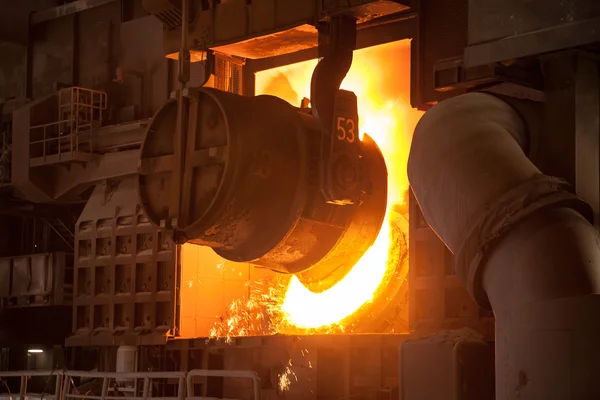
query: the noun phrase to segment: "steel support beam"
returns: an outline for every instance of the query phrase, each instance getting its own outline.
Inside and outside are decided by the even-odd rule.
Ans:
[[[34,25],[80,12],[114,2],[115,0],[79,0],[59,6],[35,12],[30,15],[30,25]]]
[[[544,173],[564,178],[574,186],[577,193],[592,206],[594,213],[594,224],[599,227],[600,203],[600,126],[599,121],[600,99],[600,85],[598,60],[595,56],[578,51],[568,51],[547,56],[543,60],[543,69],[545,77],[546,99],[545,134],[540,144],[540,166]]]
[[[600,41],[600,31],[598,27],[600,23],[600,18],[592,18],[580,21],[508,37],[486,43],[471,45],[464,50],[465,67],[473,67],[525,57],[589,45]]]

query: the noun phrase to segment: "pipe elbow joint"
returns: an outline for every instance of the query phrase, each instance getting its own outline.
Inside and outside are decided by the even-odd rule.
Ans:
[[[543,175],[535,165],[529,160],[524,151],[528,144],[527,125],[512,106],[495,96],[482,93],[469,93],[444,101],[427,112],[416,127],[408,160],[408,176],[412,189],[426,219],[431,227],[455,255],[455,271],[479,305],[485,308],[491,308],[482,284],[481,271],[486,255],[521,221],[541,209],[551,207],[566,207],[574,209],[589,219],[592,214],[589,206],[573,193],[569,184],[563,180]]]

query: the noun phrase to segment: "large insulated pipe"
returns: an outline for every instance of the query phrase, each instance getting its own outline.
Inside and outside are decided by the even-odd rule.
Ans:
[[[600,302],[595,294],[599,292],[600,240],[598,233],[588,221],[592,216],[589,206],[573,193],[566,182],[542,174],[524,153],[528,141],[526,124],[513,107],[497,97],[482,93],[471,93],[444,101],[427,112],[416,127],[408,162],[408,177],[416,198],[428,223],[455,255],[456,272],[480,306],[493,309],[496,319],[496,399],[585,399],[600,396],[600,374],[589,372],[599,370],[600,347],[598,343]]]

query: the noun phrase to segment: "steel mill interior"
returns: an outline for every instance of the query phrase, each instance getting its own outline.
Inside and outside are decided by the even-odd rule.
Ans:
[[[0,0],[0,400],[198,400],[203,399],[278,400],[497,400],[600,399],[600,0]]]

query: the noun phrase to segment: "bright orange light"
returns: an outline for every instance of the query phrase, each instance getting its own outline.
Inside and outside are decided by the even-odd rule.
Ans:
[[[375,243],[345,277],[333,287],[321,293],[314,293],[305,288],[295,276],[290,281],[281,308],[287,323],[299,328],[322,328],[340,323],[372,300],[387,283],[385,278],[389,276],[387,259],[391,242],[390,233],[389,214],[393,206],[405,204],[405,197],[408,187],[406,168],[412,132],[422,113],[412,108],[409,103],[410,77],[410,42],[406,40],[356,51],[351,69],[340,88],[353,91],[358,96],[359,123],[361,133],[367,133],[377,142],[383,153],[388,170],[388,206],[386,220]],[[256,93],[276,95],[298,107],[303,97],[309,97],[311,75],[318,61],[313,60],[256,73]]]
[[[330,289],[320,293],[310,292],[295,276],[291,279],[282,307],[284,315],[289,323],[300,328],[318,328],[338,323],[352,314],[366,303],[372,300],[376,292],[386,275],[388,250],[391,243],[389,224],[384,222],[379,235],[374,244],[345,277]]]

